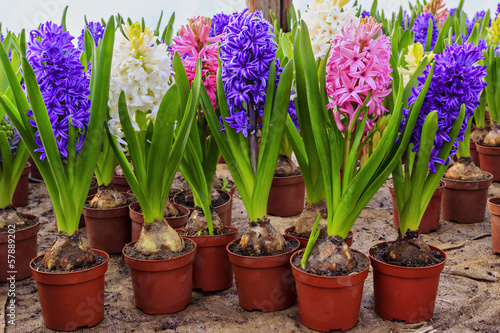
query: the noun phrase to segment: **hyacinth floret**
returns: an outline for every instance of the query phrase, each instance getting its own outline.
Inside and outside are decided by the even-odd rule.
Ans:
[[[104,25],[103,25],[99,22],[89,22],[86,26],[86,28],[88,28],[90,33],[94,39],[96,47],[98,46],[98,42],[103,38],[103,36],[105,29]],[[78,38],[78,50],[83,51],[84,51],[85,47],[84,39],[85,33],[85,27]]]
[[[423,13],[417,17],[414,22],[412,29],[415,35],[415,43],[420,43],[426,47],[427,42],[427,38],[429,27],[429,20],[432,20],[433,27],[431,43],[430,48],[432,50],[437,40],[438,34],[439,34],[436,20],[434,19],[433,14],[429,13],[425,14]]]
[[[90,77],[84,72],[84,68],[80,61],[80,53],[74,46],[72,42],[73,38],[67,31],[63,33],[63,26],[48,22],[40,25],[40,29],[31,31],[27,51],[27,59],[34,71],[52,126],[60,154],[63,158],[67,157],[69,125],[76,129],[76,153],[82,150],[89,120],[91,102],[88,98]],[[35,140],[40,148],[34,150],[42,153],[40,157],[42,161],[45,157],[45,151],[37,130]],[[32,126],[38,127],[32,118],[30,122]],[[34,112],[30,111],[27,115],[32,116]]]
[[[495,18],[498,17],[499,13],[500,15],[500,2],[498,5],[497,3],[497,8],[495,14]]]
[[[410,28],[411,18],[411,17],[406,10],[403,11],[402,20],[402,25],[403,31],[405,31]]]
[[[444,2],[444,0],[430,0],[424,7],[424,13],[426,14],[431,13],[440,25],[441,26],[443,25],[448,15],[448,11]]]
[[[463,141],[469,118],[473,116],[475,109],[480,105],[479,96],[487,84],[484,80],[486,67],[477,65],[478,60],[483,59],[482,50],[471,43],[462,45],[454,44],[445,48],[444,52],[435,56],[435,67],[434,74],[416,124],[414,128],[410,142],[414,144],[413,152],[419,151],[423,124],[427,115],[436,109],[438,115],[438,126],[429,163],[429,167],[432,172],[436,171],[435,163],[448,163],[452,160],[448,157],[446,161],[438,157],[439,153],[446,142],[450,142],[449,134],[453,125],[459,114],[461,106],[465,104],[465,118],[450,155],[453,156],[458,146],[458,141]],[[426,80],[432,65],[428,65],[418,80],[418,86],[413,88],[412,93],[408,100],[410,106],[415,102]],[[402,131],[409,113],[408,108],[403,110],[403,120],[400,128]]]
[[[250,127],[248,109],[250,104],[262,116],[266,96],[267,84],[271,62],[276,58],[277,47],[271,25],[264,19],[260,10],[252,13],[247,13],[247,8],[240,13],[236,14],[224,30],[225,36],[221,39],[220,56],[222,68],[222,79],[228,106],[231,116],[225,118],[225,122],[231,127],[247,136],[249,130],[255,130]]]
[[[360,22],[357,16],[357,8],[352,6],[348,7],[344,6],[350,1],[346,0],[341,1],[335,0],[312,0],[308,5],[306,11],[302,17],[307,25],[315,59],[324,58],[330,48],[330,43],[333,38],[340,33],[341,29],[351,21]]]
[[[219,35],[223,33],[224,29],[228,24],[233,15],[229,14],[225,14],[222,12],[214,15],[211,21],[211,24],[209,33],[209,37],[214,37]]]
[[[173,38],[172,51],[177,52],[181,58],[190,83],[194,80],[196,72],[197,60],[201,58],[202,72],[202,81],[207,91],[213,106],[215,107],[216,99],[216,89],[217,81],[216,76],[218,68],[218,46],[221,36],[209,37],[209,31],[211,27],[211,19],[199,16],[189,20],[189,24],[181,27],[177,36]]]
[[[370,17],[370,12],[368,11],[364,11],[361,13],[361,17],[363,18],[367,18]]]
[[[349,129],[357,120],[362,120],[365,110],[361,111],[358,119],[353,119],[358,109],[366,104],[368,115],[365,130],[369,130],[373,127],[377,117],[384,114],[387,110],[382,103],[384,99],[390,92],[391,78],[389,74],[392,72],[389,63],[391,48],[389,38],[383,34],[381,30],[382,24],[378,24],[373,17],[366,19],[361,19],[359,23],[352,22],[342,29],[341,34],[334,38],[327,64],[326,88],[330,101],[328,107],[332,110],[337,126],[341,132],[345,130],[345,125],[342,121],[341,116],[347,117]],[[370,93],[370,99],[366,100]],[[377,38],[373,39],[376,34]]]
[[[125,92],[129,115],[134,129],[138,131],[142,128],[137,121],[136,112],[142,113],[146,122],[145,126],[151,121],[155,121],[162,100],[166,92],[170,87],[173,80],[171,76],[171,57],[164,42],[159,45],[152,29],[146,27],[143,32],[140,22],[131,24],[127,23],[122,26],[126,37],[122,33],[120,29],[116,30],[111,71],[110,92],[108,104],[110,108],[109,112],[111,118],[108,122],[110,131],[118,140],[121,149],[125,150],[126,143],[121,127],[118,109],[119,94]]]

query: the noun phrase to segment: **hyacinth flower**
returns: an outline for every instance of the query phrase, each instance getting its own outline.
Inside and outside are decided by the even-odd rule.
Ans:
[[[327,65],[328,72],[317,72],[307,27],[303,21],[298,29],[295,41],[294,56],[297,68],[296,72],[297,88],[297,105],[299,124],[302,132],[308,125],[313,133],[321,165],[321,176],[325,184],[327,208],[327,233],[320,233],[316,223],[302,259],[302,266],[308,272],[331,275],[341,271],[350,272],[357,264],[345,240],[349,231],[364,207],[386,180],[405,150],[408,143],[419,112],[418,104],[411,108],[410,119],[401,132],[402,137],[397,141],[402,114],[403,95],[410,93],[412,87],[403,88],[402,81],[391,93],[396,95],[391,117],[376,148],[361,168],[356,166],[366,140],[362,138],[368,126],[373,126],[373,117],[378,111],[370,109],[371,105],[378,104],[389,91],[389,64],[390,43],[385,35],[381,33],[381,26],[370,17],[344,27],[343,32],[332,41],[332,48]],[[349,99],[350,107],[344,104],[327,106],[328,95],[337,96],[336,103],[344,103]],[[346,113],[343,119],[333,114],[341,109],[346,110],[357,110],[354,114]],[[352,87],[349,91],[341,90],[343,86],[337,87],[337,82],[346,80]],[[337,62],[341,67],[338,71],[333,68]],[[339,76],[337,80],[333,77],[337,72]]]
[[[137,21],[133,24],[126,24],[116,32],[117,36],[113,58],[112,79],[109,100],[111,118],[108,122],[108,136],[126,178],[141,208],[145,223],[138,239],[134,246],[136,251],[147,256],[166,250],[177,252],[184,250],[184,241],[164,218],[169,192],[189,137],[195,113],[199,103],[199,94],[201,82],[201,70],[198,63],[198,68],[190,90],[187,81],[187,75],[177,53],[174,57],[175,79],[179,84],[171,81],[171,57],[166,45],[156,43],[157,39],[152,30],[146,27],[144,31]],[[135,170],[133,170],[122,150],[127,150]],[[123,37],[121,30],[126,33]]]
[[[417,42],[408,46],[408,53],[404,56],[406,64],[406,68],[398,67],[399,73],[403,74],[403,81],[405,87],[413,75],[417,70],[424,59],[428,62],[432,61],[434,54],[432,51],[430,53],[424,54],[424,49],[422,44]]]
[[[418,86],[414,89],[408,100],[410,106],[421,105],[421,109],[404,156],[404,166],[400,160],[393,172],[393,180],[400,222],[400,226],[398,239],[389,245],[385,254],[386,260],[411,263],[434,264],[435,260],[430,249],[418,234],[418,227],[428,204],[458,146],[458,142],[464,139],[469,120],[480,103],[479,97],[487,82],[483,80],[486,75],[485,67],[475,64],[483,57],[481,49],[470,44],[446,46],[444,52],[436,55],[433,67],[429,64],[418,80]],[[421,100],[425,84],[433,77],[424,100]],[[404,109],[404,117],[401,123],[402,129],[409,119],[408,110]]]
[[[316,59],[324,59],[330,47],[330,42],[335,36],[339,34],[343,26],[347,25],[351,21],[357,22],[360,19],[356,16],[357,10],[355,6],[348,7],[349,0],[312,0],[308,5],[303,17],[308,27],[314,54]]]
[[[218,36],[222,34],[225,28],[229,23],[230,19],[232,18],[232,14],[225,14],[222,12],[214,15],[212,19],[211,18],[211,23],[208,37],[214,37]]]
[[[88,29],[94,40],[96,48],[97,47],[99,42],[102,38],[105,30],[105,27],[99,22],[89,22],[82,31],[80,36],[78,38],[78,50],[83,51],[85,50],[85,33]]]
[[[220,151],[213,136],[207,135],[208,127],[205,115],[199,106],[189,137],[188,145],[181,161],[180,170],[189,185],[187,196],[191,196],[197,208],[193,211],[185,228],[188,235],[211,235],[224,233],[224,226],[218,215],[211,207],[211,202],[219,199],[220,195],[212,185],[218,161],[220,157]],[[188,91],[195,77],[197,61],[201,62],[201,71],[202,82],[214,108],[216,104],[216,90],[218,63],[218,45],[221,35],[209,36],[215,25],[209,19],[201,16],[189,20],[189,24],[181,27],[177,36],[173,38],[172,50],[178,53],[187,76],[181,80],[176,80],[177,84]],[[218,20],[214,30],[220,32],[220,25],[227,24],[224,14],[217,14]],[[175,68],[180,63],[174,63],[174,73],[183,73]]]
[[[59,26],[50,22],[41,25],[40,29],[31,32],[29,41],[26,48],[24,30],[21,34],[21,52],[22,71],[26,87],[27,97],[18,79],[4,47],[0,47],[0,59],[11,88],[14,101],[2,93],[0,102],[14,125],[43,177],[53,204],[58,229],[60,233],[57,240],[44,257],[44,265],[49,269],[71,270],[93,263],[94,259],[93,251],[81,241],[77,232],[80,217],[91,182],[99,150],[101,146],[110,76],[111,60],[114,37],[114,18],[109,19],[101,46],[97,50],[90,34],[85,37],[93,48],[93,56],[90,60],[95,69],[89,81],[80,62],[80,53],[72,43],[72,37]]]
[[[427,13],[425,14],[431,13],[438,22],[442,27],[448,15],[448,10],[445,6],[444,0],[430,0],[424,7],[424,13]]]
[[[211,132],[220,148],[246,208],[250,221],[250,230],[242,238],[239,245],[243,253],[266,254],[272,253],[285,248],[285,240],[272,226],[267,217],[267,201],[277,162],[280,145],[284,131],[287,110],[289,105],[293,67],[292,60],[286,63],[280,77],[279,83],[276,88],[276,71],[275,58],[277,47],[269,23],[263,19],[261,12],[247,13],[248,8],[241,12],[237,13],[226,27],[219,47],[221,64],[217,77],[217,100],[220,110],[214,110],[208,95],[203,89],[201,95],[202,105]],[[259,128],[261,130],[260,149],[257,144]],[[218,117],[222,115],[222,126]],[[258,118],[262,117],[260,128]],[[225,134],[219,131],[225,128]]]
[[[429,51],[433,49],[436,43],[439,34],[436,20],[432,14],[430,13],[425,14],[423,13],[416,18],[411,29],[415,35],[415,42],[420,43],[425,46],[425,50]]]

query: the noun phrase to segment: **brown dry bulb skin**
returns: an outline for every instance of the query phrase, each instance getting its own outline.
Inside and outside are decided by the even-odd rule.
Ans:
[[[497,121],[493,120],[492,120],[491,124],[491,128],[487,135],[483,139],[482,143],[484,146],[493,147],[500,147],[500,126]]]
[[[14,206],[10,205],[4,209],[0,209],[0,230],[7,229],[7,226],[11,225],[15,225],[17,230],[18,229],[23,226],[28,222],[28,218],[26,218],[22,213],[18,212]]]
[[[299,169],[292,161],[288,156],[279,154],[278,160],[275,172],[275,176],[280,177],[285,177],[298,174],[299,172],[300,174]]]
[[[404,266],[426,266],[434,263],[434,257],[430,248],[419,234],[419,231],[411,231],[407,230],[404,237],[399,233],[397,240],[389,244],[384,255],[385,259],[389,262],[396,262]]]
[[[488,133],[488,131],[484,128],[477,128],[473,130],[470,136],[470,139],[475,142],[478,142],[484,138]]]
[[[161,251],[166,251],[179,252],[183,250],[185,246],[184,241],[179,235],[168,223],[165,219],[162,220],[156,219],[151,223],[145,223],[138,239],[134,246],[135,250],[143,255],[147,256],[152,255]]]
[[[319,213],[321,216],[318,227],[322,229],[322,230],[326,230],[327,224],[327,206],[326,201],[323,201],[309,205],[307,205],[294,224],[295,228],[295,233],[302,235],[307,238],[308,238],[312,230],[316,220]]]
[[[187,235],[192,236],[204,236],[209,235],[207,219],[201,208],[197,207],[191,214],[185,228]],[[224,234],[225,229],[223,224],[219,216],[215,211],[211,209],[211,214],[213,229],[215,235],[219,235]]]
[[[108,186],[103,185],[99,186],[97,193],[89,203],[89,207],[95,209],[109,209],[126,206],[129,202],[128,201],[128,197],[124,194],[117,191],[112,184]]]
[[[94,253],[90,247],[84,243],[80,237],[80,231],[77,230],[71,237],[61,232],[54,243],[44,256],[42,262],[44,267],[51,270],[61,270],[66,271],[88,267],[94,263]]]
[[[256,222],[250,222],[250,230],[244,235],[242,237],[239,244],[239,248],[244,254],[263,255],[270,254],[284,250],[286,246],[286,242],[284,238],[271,224],[269,220],[267,218],[263,219],[260,219]]]
[[[164,211],[164,216],[167,217],[177,217],[181,214],[180,213],[174,205],[169,201],[167,201]]]
[[[444,177],[449,179],[469,181],[472,180],[480,180],[484,179],[484,174],[480,168],[475,165],[473,159],[470,157],[461,157],[455,164],[446,171]]]
[[[307,261],[306,270],[314,274],[323,275],[334,275],[337,273],[346,273],[351,272],[357,267],[357,263],[350,248],[340,236],[329,236],[323,234],[316,242]]]

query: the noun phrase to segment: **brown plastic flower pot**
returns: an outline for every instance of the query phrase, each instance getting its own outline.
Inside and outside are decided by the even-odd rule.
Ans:
[[[293,249],[285,253],[272,256],[244,256],[232,253],[229,249],[233,243],[238,244],[242,238],[238,238],[227,245],[227,251],[229,255],[229,259],[233,266],[240,306],[244,309],[249,311],[258,310],[265,312],[277,311],[287,308],[295,303],[295,280],[291,271],[289,260],[293,253],[298,250],[300,245],[297,241],[297,246]],[[285,239],[289,240],[294,238],[285,234]]]
[[[137,241],[139,238],[144,222],[143,214],[139,212],[140,210],[140,206],[138,202],[134,202],[128,206],[129,208],[129,214],[131,221],[131,236],[132,242]],[[164,217],[170,226],[175,229],[184,227],[188,220],[190,212],[189,209],[181,205],[174,203],[172,203],[176,209],[182,213],[182,215],[178,217]]]
[[[233,284],[233,270],[227,254],[226,247],[229,243],[237,238],[238,228],[232,227],[225,227],[232,232],[223,235],[203,236],[183,236],[197,243],[198,250],[193,265],[193,289],[198,289],[205,292],[218,291],[230,288]]]
[[[446,184],[442,195],[441,212],[441,216],[444,220],[455,221],[459,223],[475,223],[482,222],[485,217],[486,205],[488,194],[488,189],[493,180],[493,176],[488,173],[488,178],[483,180],[473,181],[466,181],[444,178]]]
[[[220,195],[225,195],[222,193],[228,194],[229,196],[229,200],[223,204],[219,206],[213,207],[214,211],[218,214],[224,226],[231,226],[232,215],[232,211],[233,203],[231,194],[227,192],[221,191],[219,191]]]
[[[297,176],[283,177],[274,177],[269,194],[267,209],[268,214],[283,217],[292,216],[300,214],[304,210],[305,194],[305,185],[302,175],[295,175]]]
[[[493,174],[493,181],[500,181],[500,147],[489,147],[481,145],[481,143],[476,143],[476,148],[479,155],[480,164],[481,170]]]
[[[491,214],[491,223],[492,245],[492,251],[496,254],[500,254],[500,197],[493,197],[488,200],[488,204],[489,210]]]
[[[29,176],[31,168],[31,164],[27,163],[22,172],[19,180],[13,195],[12,204],[16,207],[23,207],[28,205],[29,180]]]
[[[307,247],[307,245],[309,238],[302,237],[291,235],[293,234],[290,233],[295,231],[295,227],[293,225],[292,227],[286,228],[284,232],[285,234],[290,236],[296,239],[300,242],[300,246],[299,249],[303,249]],[[351,231],[350,230],[346,239],[346,242],[349,247],[352,246],[353,240],[353,232]]]
[[[80,327],[91,327],[96,325],[101,322],[104,316],[104,297],[105,273],[108,267],[109,254],[96,249],[93,251],[105,258],[105,262],[95,267],[79,271],[69,272],[44,272],[38,271],[33,268],[33,263],[45,254],[39,256],[32,260],[30,265],[33,275],[34,280],[37,282],[37,286],[44,323],[49,329],[60,331],[73,331]]]
[[[126,265],[129,267],[136,307],[149,314],[165,314],[174,313],[183,310],[187,305],[191,303],[193,270],[193,264],[197,248],[196,243],[188,239],[184,239],[195,244],[193,250],[186,254],[176,258],[160,260],[143,260],[130,257],[125,254],[125,248],[128,246],[133,246],[135,242],[130,243],[125,246],[123,250]]]
[[[41,181],[43,179],[32,157],[30,156],[28,160],[31,165],[30,172],[30,177],[33,179]]]
[[[378,315],[387,320],[401,320],[407,323],[415,323],[425,321],[431,318],[433,315],[439,282],[440,274],[443,269],[447,259],[446,254],[441,250],[430,245],[431,250],[438,250],[444,258],[444,261],[436,265],[425,267],[406,267],[393,265],[382,262],[374,258],[372,254],[373,249],[370,249],[370,259],[373,271],[375,310]],[[383,242],[376,245],[381,246]]]
[[[83,212],[80,217],[79,226],[78,224],[78,229],[84,228],[86,227],[85,222],[85,218],[83,214]],[[92,196],[96,194],[97,194],[97,190],[98,186],[97,185],[89,188],[88,196]]]
[[[419,233],[423,234],[428,233],[431,231],[438,230],[441,212],[441,204],[442,194],[445,183],[441,181],[440,184],[433,194],[420,223],[419,228]],[[393,185],[389,182],[389,190],[391,194],[393,206],[394,225],[397,230],[400,225],[396,199]]]
[[[470,154],[476,166],[480,167],[480,161],[478,152],[476,146],[476,142],[472,140],[470,140]]]
[[[39,230],[40,223],[35,215],[23,214],[29,219],[38,221],[34,225],[24,229],[15,230],[13,233],[8,232],[0,232],[0,282],[6,282],[8,278],[14,275],[16,281],[31,277],[30,261],[37,256],[37,234]],[[14,257],[13,267],[10,266],[10,260]],[[15,249],[14,253],[9,253],[9,250]]]
[[[131,189],[129,184],[125,176],[121,176],[113,175],[113,184],[115,188],[118,192],[125,192],[125,193]]]
[[[296,252],[290,260],[294,277],[295,277],[300,320],[306,326],[317,331],[329,332],[331,330],[347,330],[353,327],[357,324],[359,316],[364,283],[368,275],[369,264],[363,271],[346,276],[340,276],[336,277],[311,274],[300,270],[292,264],[294,256],[299,252]]]
[[[131,222],[128,205],[109,209],[95,209],[84,206],[82,213],[85,219],[85,223],[89,242],[91,248],[96,248],[104,251],[110,254],[115,253],[120,253],[125,245],[131,241]],[[87,202],[93,199],[94,195],[92,195],[87,197]],[[133,195],[127,194],[129,196]]]

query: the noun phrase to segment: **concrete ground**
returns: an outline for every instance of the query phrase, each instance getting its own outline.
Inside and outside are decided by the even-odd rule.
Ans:
[[[491,241],[490,217],[488,212],[485,221],[477,224],[465,225],[441,220],[439,230],[424,236],[427,242],[444,250],[448,256],[448,261],[441,276],[434,315],[431,320],[416,324],[388,321],[381,318],[374,312],[373,291],[373,277],[371,272],[365,282],[359,322],[350,332],[410,332],[427,333],[440,331],[457,332],[500,332],[500,256],[491,254]],[[134,306],[132,287],[128,270],[121,255],[110,255],[109,266],[106,276],[104,321],[92,328],[78,331],[115,332],[312,332],[300,322],[297,304],[285,310],[269,313],[244,311],[239,305],[235,284],[228,290],[211,293],[193,292],[192,303],[183,311],[168,315],[147,315]],[[371,246],[381,241],[394,240],[398,234],[393,226],[392,205],[388,189],[385,184],[364,210],[353,227],[354,237],[353,248],[366,253]],[[32,277],[16,283],[17,307],[15,326],[6,324],[7,283],[0,284],[0,332],[50,332],[43,323],[36,285]],[[38,254],[44,253],[54,241],[56,228],[50,200],[43,184],[30,183],[30,205],[19,210],[40,216],[41,226],[38,236]],[[232,225],[238,227],[241,236],[247,229],[247,214],[238,193],[234,196]],[[296,217],[287,218],[271,217],[272,224],[281,231],[293,224]],[[500,184],[496,183],[490,187],[490,196],[500,196]],[[219,165],[218,174],[224,176],[230,175],[224,166]]]

